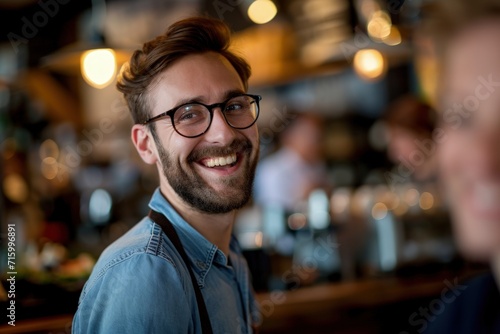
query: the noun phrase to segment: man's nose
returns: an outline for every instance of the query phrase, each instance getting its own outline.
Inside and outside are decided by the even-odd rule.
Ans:
[[[236,135],[235,131],[226,121],[222,111],[220,107],[218,107],[213,109],[213,115],[212,122],[209,129],[205,134],[205,139],[213,143],[219,143],[225,145],[231,143],[234,139]]]

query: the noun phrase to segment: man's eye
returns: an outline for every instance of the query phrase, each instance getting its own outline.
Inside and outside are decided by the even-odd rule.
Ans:
[[[226,106],[225,110],[230,112],[233,111],[237,111],[245,108],[244,107],[241,103],[233,103],[231,104]]]
[[[196,107],[190,106],[188,106],[181,109],[176,112],[176,121],[179,122],[191,122],[203,117],[203,111]]]

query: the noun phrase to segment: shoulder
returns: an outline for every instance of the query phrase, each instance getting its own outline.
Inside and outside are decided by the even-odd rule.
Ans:
[[[145,275],[156,275],[154,270],[166,270],[170,272],[170,276],[179,277],[178,266],[175,261],[176,255],[175,250],[168,239],[164,238],[161,228],[146,217],[125,234],[110,245],[104,250],[96,264],[82,292],[81,299],[85,298],[86,294],[93,289],[96,285],[100,285],[107,281],[112,281],[114,276],[125,276],[130,274],[132,279]],[[143,274],[138,275],[139,272]]]
[[[500,295],[492,273],[486,273],[462,282],[457,282],[457,279],[445,281],[443,291],[440,298],[442,306],[442,311],[436,312],[435,317],[428,325],[428,330],[424,333],[438,333],[451,332],[458,333],[481,332],[481,330],[495,325],[496,322],[500,321]]]
[[[105,269],[131,257],[133,254],[146,253],[162,257],[169,259],[162,250],[163,244],[162,232],[160,227],[152,222],[148,217],[147,216],[121,237],[108,246],[101,255],[94,269],[94,271]]]
[[[111,266],[99,270],[86,287],[80,298],[78,309],[73,320],[74,333],[121,333],[160,332],[191,332],[194,325],[192,316],[193,312],[193,303],[192,299],[185,289],[185,285],[175,266],[165,259],[146,252],[136,252]]]
[[[465,281],[457,288],[457,284],[454,284],[450,290],[455,290],[457,296],[457,300],[456,307],[469,311],[464,311],[472,315],[478,312],[470,312],[470,307],[475,307],[478,311],[485,308],[484,306],[493,302],[500,302],[500,295],[492,273],[486,273]]]
[[[103,252],[81,294],[77,312],[74,318],[73,325],[77,333],[110,332],[132,333],[142,331],[148,328],[147,332],[163,332],[170,328],[176,328],[176,332],[189,332],[193,325],[192,315],[193,299],[187,288],[190,283],[178,261],[177,255],[170,242],[163,235],[160,227],[148,219],[144,219],[123,236],[112,244]]]

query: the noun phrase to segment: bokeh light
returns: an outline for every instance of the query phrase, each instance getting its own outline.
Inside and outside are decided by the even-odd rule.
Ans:
[[[251,20],[255,23],[260,24],[264,24],[272,20],[276,16],[277,12],[277,8],[275,4],[270,0],[256,0],[249,6],[248,11],[248,15]]]
[[[419,202],[420,208],[424,210],[428,210],[432,208],[434,205],[434,197],[431,193],[427,192],[423,192],[420,196]]]
[[[87,51],[81,55],[81,61],[82,75],[86,82],[93,87],[98,88],[104,88],[112,82],[116,73],[116,59],[114,51],[111,49],[97,49],[93,50]]]
[[[357,51],[354,57],[354,69],[357,74],[362,78],[366,80],[374,80],[379,78],[385,73],[386,69],[386,62],[384,57],[378,50],[372,49],[366,49]]]
[[[384,203],[378,202],[372,207],[372,217],[377,220],[380,220],[386,217],[388,212],[388,208],[387,207]]]
[[[11,201],[15,203],[22,203],[26,202],[29,194],[28,187],[27,183],[21,175],[15,173],[6,176],[3,181],[3,191],[6,197]]]

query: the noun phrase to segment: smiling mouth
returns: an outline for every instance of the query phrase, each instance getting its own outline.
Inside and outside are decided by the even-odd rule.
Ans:
[[[236,153],[234,153],[229,155],[220,157],[211,157],[203,159],[203,160],[199,162],[206,167],[212,168],[217,167],[230,167],[235,165],[238,159]]]

